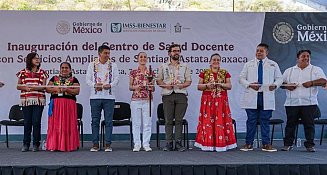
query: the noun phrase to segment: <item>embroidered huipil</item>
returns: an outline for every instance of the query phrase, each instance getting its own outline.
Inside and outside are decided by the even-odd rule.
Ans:
[[[226,83],[226,78],[231,78],[231,75],[224,69],[218,69],[220,70],[216,73],[214,73],[210,70],[212,69],[207,69],[200,73],[199,77],[203,79],[203,83],[205,84],[212,83]],[[227,96],[227,91],[221,88],[216,88],[214,89],[210,89],[212,90],[207,89],[203,91],[203,95],[221,96]]]
[[[145,86],[149,83],[148,82],[147,76],[152,75],[150,76],[154,77],[154,73],[152,71],[151,75],[147,69],[143,74],[139,68],[138,69],[132,70],[130,73],[130,78],[133,78],[132,86],[138,86],[136,85],[142,86],[141,90],[139,91],[133,91],[132,98],[132,100],[148,100],[149,98],[149,92],[146,88]]]
[[[56,76],[58,75],[54,76],[48,81],[53,82],[54,87],[55,86],[68,86],[66,87],[72,86],[75,84],[73,83],[79,84],[79,83],[78,79],[72,76],[70,77],[64,78],[66,77]],[[50,99],[57,98],[63,98],[74,99],[72,100],[76,101],[76,95],[72,95],[67,93],[63,93],[63,95],[62,96],[58,96],[58,94],[51,94],[51,95]]]
[[[43,85],[43,83],[48,77],[48,75],[44,70],[40,69],[36,72],[33,72],[29,70],[25,69],[22,70],[16,74],[19,79],[21,80],[22,84],[23,85],[27,85],[38,86]],[[20,106],[38,105],[43,106],[46,104],[45,94],[44,92],[36,91],[32,91],[28,92],[24,91],[21,91],[20,98]]]

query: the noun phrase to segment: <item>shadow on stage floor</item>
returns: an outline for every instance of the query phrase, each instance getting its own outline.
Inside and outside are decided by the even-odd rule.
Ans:
[[[1,175],[14,175],[41,174],[48,175],[52,174],[73,175],[95,175],[99,174],[126,175],[206,175],[216,174],[229,175],[259,175],[263,174],[278,175],[323,175],[327,174],[327,143],[325,140],[322,145],[317,145],[315,153],[306,152],[304,146],[296,148],[292,151],[286,152],[279,151],[271,153],[265,152],[258,148],[253,151],[243,152],[236,149],[225,152],[203,152],[196,148],[192,147],[185,152],[179,152],[175,151],[167,152],[157,149],[154,145],[152,153],[143,151],[137,152],[132,152],[130,147],[129,142],[115,142],[112,144],[113,152],[105,152],[102,150],[98,152],[90,152],[91,142],[85,142],[84,147],[77,151],[71,152],[51,152],[47,151],[33,152],[21,152],[21,143],[15,142],[10,142],[10,148],[6,148],[5,143],[0,143],[0,155]],[[274,147],[280,149],[282,146],[282,141],[274,141]],[[239,147],[245,142],[241,140],[238,144]]]

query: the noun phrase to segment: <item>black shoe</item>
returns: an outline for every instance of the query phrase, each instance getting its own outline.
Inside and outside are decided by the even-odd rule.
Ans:
[[[280,150],[285,151],[289,151],[293,150],[293,146],[285,146]]]
[[[167,143],[165,147],[164,146],[163,151],[173,151],[173,144],[174,143],[171,142]]]
[[[316,151],[314,147],[308,147],[305,149],[309,152],[315,152]]]
[[[39,147],[35,145],[34,144],[32,151],[34,152],[38,152],[39,151]]]
[[[182,152],[183,152],[187,149],[186,148],[182,146],[181,142],[177,141],[179,142],[176,142],[175,147],[176,150]]]
[[[30,151],[29,150],[29,146],[28,145],[24,145],[21,151],[24,152]]]

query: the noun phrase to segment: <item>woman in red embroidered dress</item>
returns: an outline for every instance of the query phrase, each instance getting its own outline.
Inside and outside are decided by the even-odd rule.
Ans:
[[[225,151],[229,149],[237,148],[236,142],[228,99],[227,90],[230,90],[232,87],[230,78],[230,74],[225,70],[220,68],[220,64],[221,58],[219,54],[212,54],[210,62],[210,69],[207,69],[200,73],[199,77],[199,81],[198,90],[203,91],[202,93],[200,110],[198,127],[197,128],[197,133],[195,142],[195,146],[200,148],[205,151]]]
[[[24,117],[24,136],[22,152],[30,151],[29,150],[31,139],[31,133],[33,129],[33,152],[39,151],[40,142],[41,136],[41,120],[42,114],[46,101],[44,92],[47,78],[48,78],[48,74],[44,70],[40,69],[41,63],[38,55],[36,52],[32,52],[27,55],[26,60],[26,68],[17,73],[18,81],[17,86],[17,90],[21,90],[20,99],[20,106],[22,106],[23,113]]]
[[[46,92],[51,93],[49,111],[48,128],[46,149],[52,151],[73,151],[79,149],[79,135],[77,123],[77,114],[76,95],[78,95],[80,90],[79,86],[79,82],[76,78],[72,76],[71,67],[70,63],[66,62],[62,62],[60,66],[60,76],[53,76],[49,81],[48,85],[59,86],[68,86],[66,87],[48,87]],[[76,86],[74,87],[68,87],[70,86]]]

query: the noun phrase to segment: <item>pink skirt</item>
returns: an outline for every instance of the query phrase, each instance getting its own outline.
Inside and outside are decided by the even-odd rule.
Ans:
[[[54,151],[73,151],[79,149],[79,135],[77,123],[77,110],[76,101],[71,99],[61,98],[55,98],[54,103],[52,115],[48,119],[48,126],[46,146],[47,150]]]

